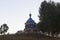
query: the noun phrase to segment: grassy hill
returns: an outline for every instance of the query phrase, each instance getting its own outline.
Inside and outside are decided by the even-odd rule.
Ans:
[[[49,37],[45,35],[34,33],[27,33],[29,34],[24,33],[22,34],[16,34],[4,35],[0,35],[0,40],[60,40],[60,38],[53,37]]]

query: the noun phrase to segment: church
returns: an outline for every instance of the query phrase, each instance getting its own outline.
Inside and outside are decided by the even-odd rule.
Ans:
[[[29,19],[26,21],[24,31],[25,32],[19,31],[15,34],[18,34],[26,32],[28,33],[29,32],[33,33],[31,32],[37,32],[38,31],[36,23],[32,18],[31,16],[32,16],[31,12],[29,15]]]
[[[32,16],[31,12],[29,15],[29,19],[27,20],[25,24],[25,28],[24,31],[27,32],[37,32],[37,27],[36,22],[32,19],[31,15]]]

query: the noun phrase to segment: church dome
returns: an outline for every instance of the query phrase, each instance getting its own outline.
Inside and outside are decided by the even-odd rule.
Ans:
[[[35,21],[31,18],[31,14],[29,14],[30,17],[29,18],[26,22],[25,24],[25,28],[24,31],[27,32],[35,32],[37,29]]]
[[[30,18],[28,19],[26,23],[29,24],[35,24],[35,21],[31,18],[31,14],[29,14]]]

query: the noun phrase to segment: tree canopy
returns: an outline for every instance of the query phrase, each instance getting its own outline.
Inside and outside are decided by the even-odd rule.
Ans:
[[[5,34],[5,32],[7,32],[9,28],[7,25],[8,24],[3,24],[2,26],[1,24],[0,30],[0,34],[4,34],[3,33]]]
[[[57,33],[58,35],[60,32],[60,3],[50,2],[43,1],[41,4],[41,6],[39,8],[39,16],[40,22],[36,25],[38,25],[38,29],[42,31],[43,32],[51,33],[50,32],[53,34]]]

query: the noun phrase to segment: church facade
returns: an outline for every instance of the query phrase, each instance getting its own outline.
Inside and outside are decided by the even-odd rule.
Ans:
[[[37,32],[37,28],[36,23],[31,17],[33,15],[29,14],[29,18],[26,22],[25,24],[25,28],[24,31],[27,32]]]

